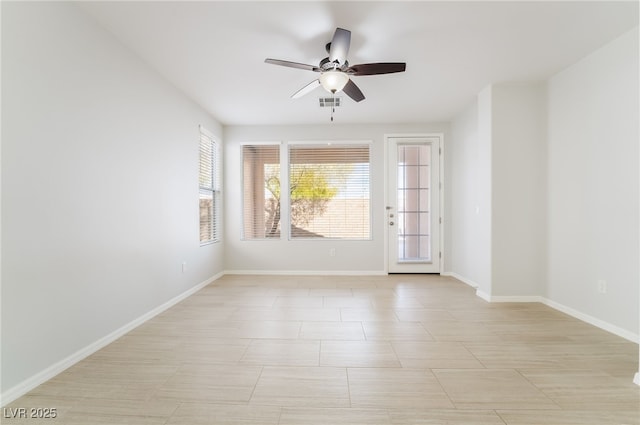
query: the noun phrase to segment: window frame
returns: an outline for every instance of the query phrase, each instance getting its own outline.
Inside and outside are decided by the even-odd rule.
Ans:
[[[199,206],[198,210],[199,214],[198,217],[200,246],[204,246],[221,242],[221,201],[222,197],[221,184],[221,154],[220,143],[215,135],[200,124],[199,128],[200,136],[199,148],[198,201]],[[211,229],[211,238],[202,240],[202,219],[200,202],[202,194],[209,195],[212,200],[212,205],[210,219],[208,223]],[[211,185],[207,186],[202,185],[202,181],[203,143],[208,143],[211,154],[211,163],[210,165],[211,173],[210,177]]]
[[[325,241],[351,241],[355,242],[362,241],[369,241],[373,240],[373,228],[372,221],[373,217],[372,198],[372,173],[371,166],[372,162],[373,144],[373,140],[310,140],[306,141],[288,141],[286,145],[286,178],[287,196],[290,190],[290,180],[289,182],[291,162],[290,157],[291,147],[300,146],[325,148],[329,146],[334,148],[363,147],[367,146],[368,152],[368,199],[369,203],[368,210],[368,237],[357,238],[353,237],[293,237],[291,230],[291,200],[287,198],[286,210],[287,224],[287,241],[310,241],[314,240]],[[281,173],[283,161],[281,157]]]
[[[240,182],[241,204],[242,217],[241,222],[241,235],[240,239],[243,241],[279,241],[283,239],[283,219],[287,212],[282,207],[282,205],[288,205],[288,194],[282,191],[280,199],[281,206],[280,217],[280,231],[278,237],[247,237],[246,232],[247,223],[245,223],[245,210],[246,206],[245,181],[244,164],[245,160],[244,153],[245,147],[251,146],[262,147],[273,147],[278,149],[278,160],[280,184],[282,186],[288,187],[288,177],[282,167],[283,163],[282,150],[283,143],[279,141],[265,142],[246,142],[240,144],[240,163],[241,177]]]

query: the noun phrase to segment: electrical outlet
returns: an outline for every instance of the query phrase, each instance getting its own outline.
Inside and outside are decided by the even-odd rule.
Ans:
[[[182,263],[182,273],[185,273],[187,268],[187,263],[188,262],[184,261]]]
[[[335,257],[336,255],[336,249],[334,248],[330,248],[329,251],[329,256],[331,257]]]
[[[607,292],[607,282],[604,280],[598,280],[597,283],[597,288],[599,293],[602,294],[606,294]]]

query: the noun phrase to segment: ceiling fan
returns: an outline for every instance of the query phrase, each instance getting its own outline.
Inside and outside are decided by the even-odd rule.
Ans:
[[[319,86],[323,87],[332,94],[342,91],[355,101],[359,102],[365,99],[363,93],[353,81],[352,76],[374,75],[404,72],[406,68],[406,63],[393,62],[373,63],[354,65],[350,66],[346,59],[351,39],[351,32],[345,29],[337,28],[331,41],[325,46],[329,56],[321,60],[318,66],[269,58],[265,59],[266,63],[311,71],[320,73],[319,78],[313,81],[296,92],[291,97],[295,99],[303,96]]]

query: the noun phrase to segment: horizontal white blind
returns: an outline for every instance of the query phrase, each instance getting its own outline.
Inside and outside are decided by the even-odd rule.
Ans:
[[[368,144],[330,145],[301,145],[289,145],[289,194],[290,200],[289,211],[292,239],[309,238],[371,239],[370,215],[370,148]]]
[[[243,239],[257,239],[280,238],[281,230],[281,210],[280,145],[264,145],[245,145],[242,150],[243,162]]]
[[[201,131],[200,143],[199,166],[199,211],[200,233],[200,243],[203,244],[219,241],[220,193],[220,168],[218,146],[211,136],[204,131]]]

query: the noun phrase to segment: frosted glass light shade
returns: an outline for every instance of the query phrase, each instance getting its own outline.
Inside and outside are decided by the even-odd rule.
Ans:
[[[320,75],[319,79],[321,84],[326,91],[333,93],[338,92],[342,90],[349,80],[349,76],[345,73],[340,71],[325,71]]]

